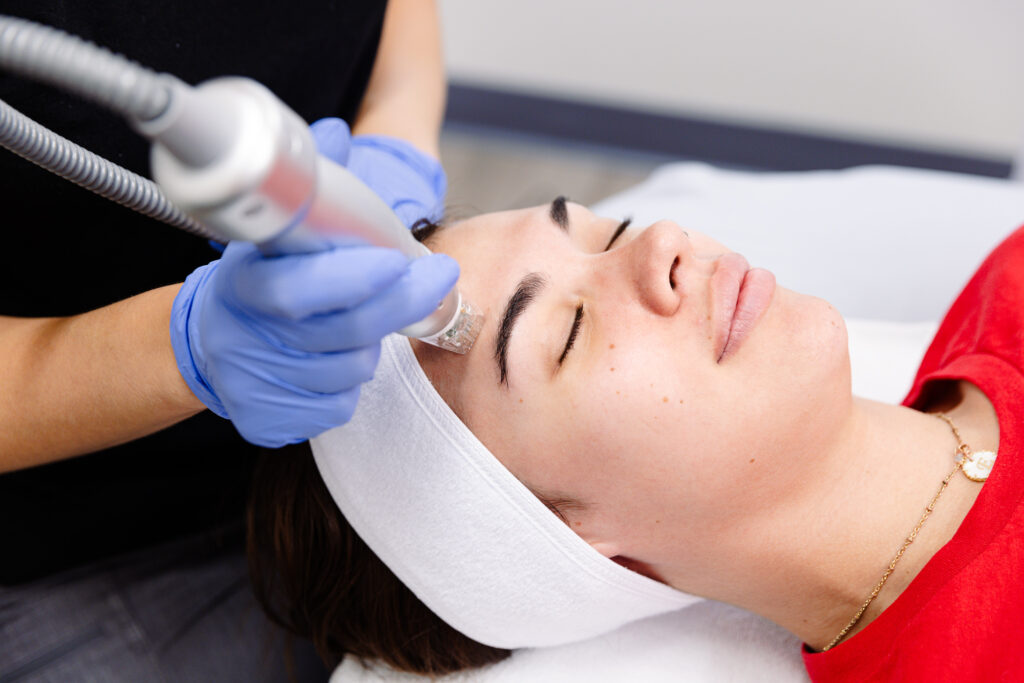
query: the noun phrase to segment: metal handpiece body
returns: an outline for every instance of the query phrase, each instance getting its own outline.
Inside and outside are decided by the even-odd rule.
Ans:
[[[162,116],[135,127],[152,139],[188,141],[196,127],[222,131],[214,155],[198,152],[185,155],[158,142],[153,145],[151,160],[153,178],[173,202],[225,240],[250,240],[268,254],[309,253],[345,245],[366,244],[397,249],[413,260],[429,253],[378,195],[345,168],[318,154],[311,132],[303,120],[261,84],[246,78],[221,78],[203,83],[177,98],[189,111],[179,111],[173,106]],[[431,315],[400,332],[460,354],[471,348],[481,322],[462,299],[457,287],[452,289]],[[182,160],[189,157],[202,159],[194,164]]]

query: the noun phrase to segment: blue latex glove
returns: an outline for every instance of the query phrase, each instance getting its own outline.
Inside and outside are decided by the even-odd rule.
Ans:
[[[360,384],[373,376],[383,337],[428,315],[458,279],[458,265],[445,255],[432,255],[410,262],[398,251],[367,246],[342,248],[311,254],[264,258],[253,244],[230,243],[221,259],[196,270],[187,279],[174,302],[171,320],[171,338],[180,372],[195,395],[216,414],[231,419],[243,437],[255,444],[273,447],[303,441],[349,420],[356,406]],[[434,190],[398,191],[402,184],[382,185],[391,176],[385,170],[371,187],[382,194],[393,188],[385,200],[421,210],[425,202],[441,202]],[[342,140],[335,126],[327,143],[315,136],[332,157],[345,160],[347,126]],[[394,154],[386,153],[384,165],[393,164]],[[420,175],[418,170],[400,181]]]
[[[339,164],[344,165],[379,195],[409,227],[422,217],[436,221],[441,219],[444,207],[443,203],[447,185],[446,175],[439,161],[423,153],[404,140],[382,135],[362,135],[351,137],[347,124],[339,118],[324,118],[314,123],[311,128],[320,153]]]

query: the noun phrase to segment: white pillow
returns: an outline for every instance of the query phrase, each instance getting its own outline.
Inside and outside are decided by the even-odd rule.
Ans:
[[[595,213],[615,217],[631,215],[639,226],[666,218],[708,233],[755,264],[771,268],[781,285],[827,299],[844,314],[849,334],[854,394],[894,404],[903,400],[942,314],[987,253],[1024,220],[1024,184],[932,171],[885,167],[794,173],[752,173],[721,170],[702,164],[682,163],[663,166],[643,183],[594,206]],[[710,600],[682,611],[635,623],[599,638],[559,647],[515,652],[509,659],[485,669],[439,679],[445,682],[518,683],[522,681],[598,683],[633,680],[656,683],[690,680],[717,682],[760,680],[777,682],[806,681],[797,638],[753,613]],[[352,661],[343,662],[332,675],[331,683],[410,682],[423,679]]]
[[[848,330],[853,394],[859,396],[893,404],[901,403],[908,392],[924,354],[939,325],[933,322],[905,323],[872,320],[846,319],[846,325]]]
[[[510,658],[484,669],[438,678],[442,683],[465,683],[483,681],[490,683],[620,683],[634,681],[645,683],[677,683],[681,681],[769,681],[776,683],[807,680],[799,653],[799,641],[779,627],[749,612],[717,602],[705,601],[683,610],[636,622],[599,638],[552,648],[516,651]],[[345,660],[335,671],[330,683],[423,683],[424,677],[394,672],[380,665],[365,668],[355,660]]]

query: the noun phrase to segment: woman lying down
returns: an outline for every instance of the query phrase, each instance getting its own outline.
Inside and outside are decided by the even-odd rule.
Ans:
[[[852,396],[845,322],[827,302],[786,289],[711,237],[669,222],[633,226],[557,198],[552,204],[417,230],[432,250],[455,256],[461,266],[460,290],[487,318],[472,352],[462,357],[393,335],[385,340],[375,378],[364,386],[353,421],[312,441],[313,456],[286,451],[269,454],[256,476],[250,513],[250,560],[257,591],[268,611],[291,630],[314,641],[323,657],[334,664],[345,655],[382,660],[401,670],[438,674],[500,661],[513,648],[555,645],[596,636],[637,619],[684,607],[702,596],[740,606],[774,621],[804,640],[804,661],[813,680],[1018,680],[1024,678],[1024,580],[1024,443],[1024,228],[993,251],[947,314],[901,407]],[[405,139],[405,155],[436,155],[444,88],[434,16],[404,28],[387,19],[368,95],[353,131]],[[385,91],[372,86],[387,75],[395,78]]]
[[[264,463],[253,513],[255,571],[270,609],[292,629],[314,640],[324,657],[373,656],[404,670],[441,673],[498,661],[512,648],[554,645],[597,635],[636,619],[685,606],[700,596],[741,606],[777,623],[803,639],[805,664],[814,680],[985,680],[1024,672],[1020,611],[1024,604],[1024,524],[1021,417],[1024,412],[1024,228],[1014,233],[989,256],[946,316],[901,407],[852,397],[845,322],[827,302],[786,289],[708,235],[666,221],[643,226],[606,218],[559,198],[547,206],[481,216],[452,225],[417,230],[432,250],[451,254],[463,266],[459,288],[487,317],[473,351],[463,358],[395,335],[385,341],[377,376],[364,387],[354,421],[313,441],[314,459],[279,454]]]

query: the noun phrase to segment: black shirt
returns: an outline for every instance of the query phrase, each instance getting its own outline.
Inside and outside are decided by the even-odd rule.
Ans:
[[[243,442],[229,422],[207,412],[156,434],[106,451],[0,476],[0,584],[10,585],[148,545],[224,525],[241,518],[255,447]],[[191,0],[153,3],[107,0],[0,0],[0,12],[56,26],[109,48],[155,70],[173,73],[191,84],[223,75],[246,75],[266,85],[309,122],[328,115],[353,121],[376,55],[386,0],[295,0],[286,3]],[[0,149],[0,206],[5,244],[0,249],[0,316],[62,316],[85,312],[157,287],[182,281],[192,270],[218,256],[205,241],[115,205]],[[49,87],[0,73],[0,99],[73,141],[136,172],[148,176],[148,144],[116,116]]]

